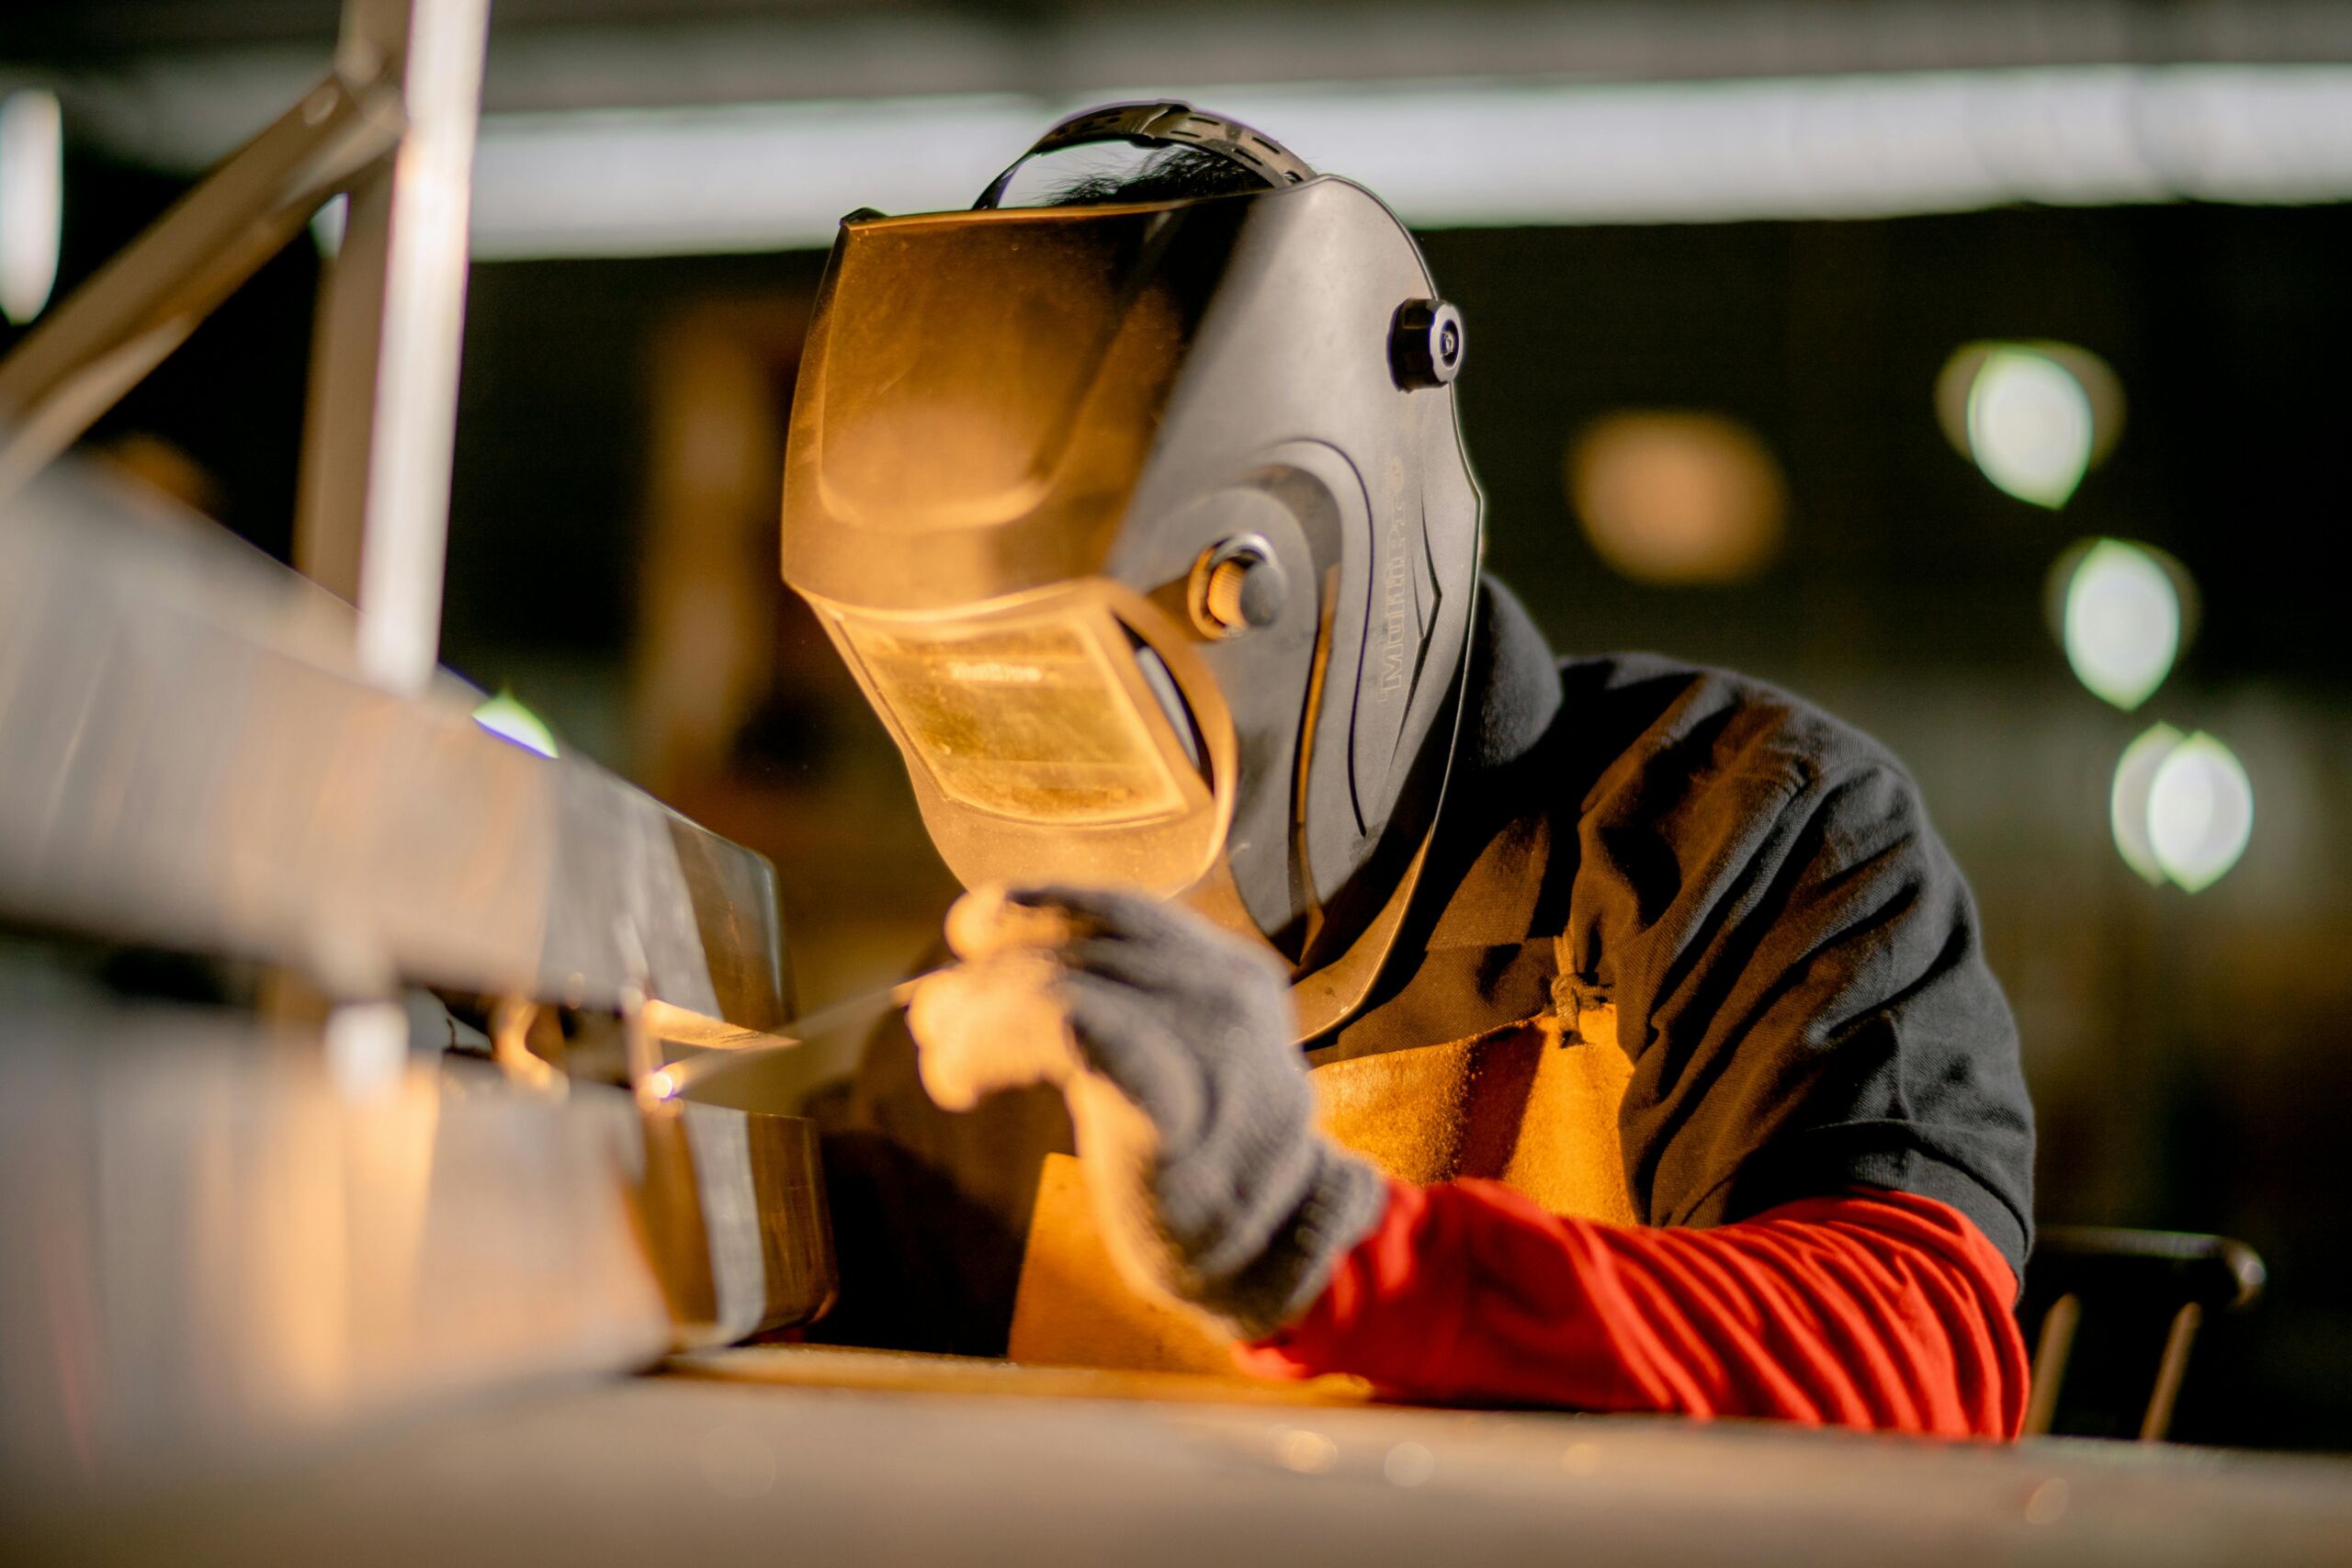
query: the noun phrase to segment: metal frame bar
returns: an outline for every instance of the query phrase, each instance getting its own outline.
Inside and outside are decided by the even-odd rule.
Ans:
[[[470,169],[487,36],[488,0],[346,0],[334,71],[298,104],[215,170],[55,310],[0,366],[0,502],[16,493],[190,334],[207,314],[293,237],[329,197],[349,196],[344,240],[322,285],[303,459],[296,564],[362,610],[356,634],[359,668],[375,684],[410,694],[424,688],[436,660],[468,251]]]
[[[13,495],[185,340],[203,318],[301,229],[316,208],[397,146],[402,129],[398,92],[381,84],[331,75],[211,174],[57,308],[0,364],[0,502]]]
[[[2045,1435],[2050,1431],[2081,1314],[2080,1297],[2069,1293],[2053,1302],[2044,1316],[2030,1365],[2030,1404],[2020,1429],[2025,1436]]]
[[[2165,1345],[2139,1434],[2141,1441],[2157,1441],[2166,1437],[2196,1333],[2202,1320],[2203,1309],[2194,1301],[2184,1303],[2175,1314],[2168,1327]]]
[[[489,0],[346,0],[337,59],[339,72],[374,71],[397,83],[407,122],[398,151],[351,186],[342,242],[322,288],[301,471],[294,564],[361,609],[357,654],[363,674],[392,691],[422,690],[436,663],[467,266],[469,193]]]

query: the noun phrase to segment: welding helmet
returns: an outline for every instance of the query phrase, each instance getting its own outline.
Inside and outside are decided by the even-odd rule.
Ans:
[[[783,508],[783,575],[810,604],[902,750],[925,823],[946,864],[964,881],[1123,883],[1181,897],[1232,928],[1261,936],[1306,976],[1355,996],[1408,895],[1451,761],[1481,554],[1481,502],[1459,440],[1452,383],[1464,357],[1463,329],[1401,222],[1364,187],[1313,170],[1255,130],[1172,102],[1093,109],[1057,124],[965,212],[844,220],[821,284],[791,410]],[[1017,208],[999,205],[1016,168],[1044,152],[1109,141],[1213,153],[1249,172],[1263,188],[1178,200]]]

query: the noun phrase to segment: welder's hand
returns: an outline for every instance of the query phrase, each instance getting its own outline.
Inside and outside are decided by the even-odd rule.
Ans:
[[[1043,1082],[1062,1088],[1071,1113],[1091,1197],[1115,1258],[1133,1282],[1196,1306],[1240,1337],[1260,1337],[1303,1312],[1323,1287],[1334,1262],[1377,1222],[1385,1196],[1378,1173],[1317,1133],[1285,979],[1271,956],[1186,909],[1125,892],[1054,888],[1011,892],[979,889],[961,898],[947,919],[948,942],[963,961],[920,986],[908,1010],[925,1089],[943,1110],[965,1110],[996,1090]]]

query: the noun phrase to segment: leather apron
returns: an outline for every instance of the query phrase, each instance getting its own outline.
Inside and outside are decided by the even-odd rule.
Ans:
[[[1445,905],[1410,976],[1380,1003],[1307,1052],[1322,1131],[1391,1177],[1421,1186],[1464,1178],[1501,1181],[1552,1213],[1630,1224],[1637,1219],[1623,1162],[1618,1119],[1633,1064],[1618,1042],[1615,1009],[1586,980],[1564,970],[1562,938],[1526,935],[1541,920],[1553,850],[1548,815],[1517,819],[1488,842]],[[1132,1289],[1119,1273],[1096,1225],[1076,1158],[1047,1155],[1031,1215],[1007,1353],[1014,1360],[1049,1364],[1231,1373],[1230,1344],[1188,1310]]]

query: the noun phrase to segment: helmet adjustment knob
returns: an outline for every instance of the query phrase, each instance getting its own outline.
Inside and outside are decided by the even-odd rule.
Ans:
[[[1410,299],[1400,305],[1392,319],[1389,347],[1392,373],[1397,385],[1407,391],[1452,384],[1459,373],[1466,344],[1461,312],[1451,304],[1435,299]]]
[[[1191,597],[1193,618],[1201,632],[1213,638],[1223,639],[1273,624],[1281,615],[1286,589],[1283,574],[1265,540],[1253,535],[1221,541],[1203,554],[1193,570]]]

